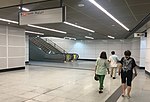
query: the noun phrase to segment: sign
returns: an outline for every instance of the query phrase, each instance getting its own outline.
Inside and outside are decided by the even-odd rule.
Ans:
[[[65,7],[61,7],[61,8],[48,9],[44,10],[31,11],[27,12],[23,12],[19,13],[19,23],[20,25],[35,24],[39,24],[54,23],[59,23],[65,21]]]
[[[145,35],[145,33],[134,33],[134,37],[144,37]]]

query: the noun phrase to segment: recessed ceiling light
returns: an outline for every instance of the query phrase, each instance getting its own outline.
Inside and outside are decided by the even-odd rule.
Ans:
[[[79,7],[84,7],[86,5],[82,4],[78,4]]]

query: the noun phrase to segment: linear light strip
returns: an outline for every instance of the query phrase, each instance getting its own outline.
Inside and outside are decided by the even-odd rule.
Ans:
[[[108,35],[108,38],[115,39],[115,37]]]
[[[25,11],[30,11],[30,9],[23,7],[22,6],[22,10]],[[19,8],[20,9],[21,9],[20,5]]]
[[[85,36],[85,38],[91,39],[95,39],[93,37]]]
[[[6,19],[0,18],[0,21],[2,21],[10,23],[18,24],[18,22],[16,21],[14,21]]]
[[[44,35],[44,33],[37,32],[29,31],[24,31],[27,33],[36,34],[40,35]]]
[[[88,0],[97,7],[107,15],[115,21],[125,29],[128,31],[129,31],[129,28],[128,28],[124,25],[118,20],[107,11],[101,6],[96,2],[94,1],[96,0]]]
[[[92,30],[88,29],[89,28],[82,27],[78,25],[73,24],[65,21],[64,23],[68,25],[76,27],[90,32],[94,33],[96,31]]]
[[[28,24],[29,27],[32,27],[45,30],[52,31],[65,34],[68,33],[63,31],[52,29],[48,28],[39,26]]]

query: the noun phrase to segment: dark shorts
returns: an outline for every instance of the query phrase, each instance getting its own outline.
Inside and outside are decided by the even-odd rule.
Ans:
[[[121,70],[121,79],[122,83],[126,83],[127,80],[127,86],[131,86],[132,79],[133,73],[131,70],[127,71],[128,72]]]

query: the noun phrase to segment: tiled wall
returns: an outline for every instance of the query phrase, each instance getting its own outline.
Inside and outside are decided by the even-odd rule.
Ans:
[[[25,66],[24,61],[25,63],[25,34],[23,29],[13,27],[3,26],[0,25],[0,69],[14,68],[17,67],[23,67]]]
[[[48,38],[66,50],[67,52],[78,53],[80,57],[80,59],[96,59],[99,55],[101,51],[106,51],[108,56],[110,56],[110,52],[113,50],[117,52],[116,53],[119,57],[120,59],[123,55],[124,57],[124,51],[127,50],[131,50],[132,52],[133,57],[135,57],[135,59],[139,61],[140,51],[140,40],[139,38],[131,39],[119,40],[121,39],[109,40],[85,40],[83,41],[79,40],[75,41],[73,40],[69,40],[57,38]]]
[[[146,46],[146,50],[145,63],[145,70],[149,72],[150,72],[150,27],[147,31],[147,41],[146,39],[147,43]]]

